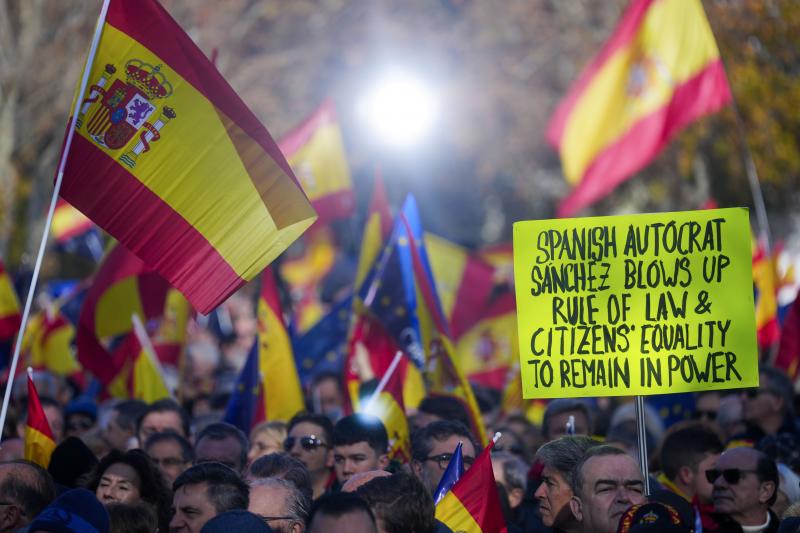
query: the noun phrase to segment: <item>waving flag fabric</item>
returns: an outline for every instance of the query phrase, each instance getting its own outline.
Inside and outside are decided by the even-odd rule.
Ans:
[[[80,105],[76,132],[67,159],[61,195],[183,292],[196,308],[205,315],[246,282],[256,276],[315,220],[316,215],[274,140],[195,44],[155,0],[111,0],[94,64],[88,66],[91,86]]]
[[[53,217],[51,229],[54,237],[59,244],[63,244],[70,240],[82,235],[91,230],[94,226],[90,219],[63,199],[59,198],[57,202]]]
[[[23,341],[23,351],[28,358],[28,364],[35,369],[46,369],[56,374],[65,376],[72,374],[80,369],[71,346],[75,336],[75,327],[62,313],[56,304],[52,304],[49,309],[42,310],[32,317],[27,326]]]
[[[27,384],[28,397],[27,418],[24,441],[24,459],[38,464],[44,468],[48,467],[52,453],[56,446],[55,440],[32,379],[29,373]]]
[[[389,441],[389,458],[407,464],[411,459],[410,436],[408,420],[406,415],[403,395],[404,371],[410,364],[408,359],[404,357],[393,371],[382,391],[368,400],[363,407],[363,411],[380,418],[386,430]],[[383,375],[375,377],[382,379]]]
[[[770,256],[761,244],[754,241],[754,250],[752,260],[752,266],[755,295],[756,326],[759,346],[766,349],[778,341],[780,336],[780,328],[778,320],[776,256]]]
[[[248,355],[244,366],[240,372],[224,414],[223,421],[231,424],[242,430],[245,434],[249,434],[254,425],[259,421],[264,419],[264,408],[259,367],[259,344],[256,339]]]
[[[141,400],[147,403],[151,403],[171,396],[163,377],[163,372],[156,360],[155,353],[150,352],[151,347],[144,346],[135,332],[130,332],[114,352],[115,362],[120,369],[108,387],[109,393],[116,398],[129,398]]]
[[[466,533],[498,533],[507,531],[506,525],[501,506],[492,469],[491,453],[494,443],[490,443],[476,459],[473,464],[446,494],[436,506],[436,518],[454,531],[462,531]]]
[[[559,207],[559,216],[569,216],[603,197],[650,162],[680,130],[703,115],[716,111],[731,101],[731,94],[717,46],[700,0],[634,0],[623,16],[614,33],[559,105],[548,126],[547,139],[559,150],[565,178],[575,188]]]
[[[439,503],[455,484],[464,474],[463,456],[462,449],[462,442],[459,442],[456,446],[455,450],[445,470],[433,496],[435,506]]]
[[[21,323],[21,316],[19,300],[10,278],[4,267],[3,263],[0,259],[0,342],[12,340],[17,333]]]
[[[324,317],[317,322],[311,329],[301,335],[292,337],[292,346],[302,386],[308,386],[313,379],[314,375],[324,372],[330,372],[341,373],[346,353],[349,322],[353,296],[349,296],[333,306]]]
[[[344,149],[344,145],[334,106],[332,100],[326,100],[318,109],[299,126],[280,141],[280,147],[300,182],[301,186],[319,215],[317,227],[333,220],[348,217],[354,212],[355,201],[350,172]]]

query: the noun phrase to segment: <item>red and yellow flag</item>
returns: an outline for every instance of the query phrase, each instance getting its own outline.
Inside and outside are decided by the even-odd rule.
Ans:
[[[355,202],[351,176],[344,149],[344,145],[333,102],[326,99],[318,109],[293,131],[280,140],[279,146],[295,173],[303,189],[319,216],[317,227],[333,220],[348,217],[354,212]]]
[[[29,372],[27,386],[28,394],[27,421],[24,442],[24,459],[37,463],[44,468],[48,467],[52,453],[56,446],[53,434],[42,406],[32,378]]]
[[[108,386],[108,391],[111,396],[117,398],[128,398],[141,400],[147,403],[152,403],[158,400],[171,397],[169,390],[163,378],[163,371],[157,361],[152,346],[145,346],[149,341],[145,339],[143,343],[136,332],[131,332],[115,352],[114,357],[120,370]],[[140,333],[146,335],[146,332]]]
[[[499,533],[507,531],[507,527],[503,514],[493,472],[491,460],[491,453],[494,443],[490,442],[470,467],[436,506],[435,515],[437,519],[454,531],[462,531],[466,533]]]
[[[777,312],[778,308],[777,299],[778,280],[776,260],[777,252],[771,256],[762,245],[753,240],[752,270],[755,289],[755,302],[756,326],[759,346],[765,348],[771,346],[779,340],[780,334]]]
[[[22,349],[28,358],[28,364],[35,369],[45,369],[56,374],[65,376],[70,375],[80,370],[80,366],[76,360],[72,345],[75,335],[75,329],[71,322],[63,315],[56,304],[50,304],[50,308],[42,310],[32,317],[27,326],[23,341]]]
[[[272,268],[268,267],[264,272],[262,278],[262,288],[258,304],[259,371],[261,376],[264,406],[264,419],[289,421],[296,413],[304,410],[305,404],[291,344],[284,320],[279,293]]]
[[[0,342],[13,339],[18,332],[21,322],[20,304],[17,295],[10,278],[4,267],[3,263],[0,259]]]
[[[414,366],[406,357],[402,356],[394,369],[388,368],[393,371],[388,378],[382,391],[368,401],[363,406],[363,411],[378,417],[383,423],[389,439],[389,457],[403,463],[408,463],[411,457],[409,425],[405,410],[405,406],[403,397],[404,381],[403,377],[409,367]]]
[[[547,138],[560,152],[564,175],[574,189],[559,207],[559,216],[570,216],[603,197],[650,162],[675,134],[701,116],[716,111],[731,101],[731,94],[717,46],[700,0],[634,0],[600,53],[588,66],[557,109],[548,127]]]
[[[206,314],[256,275],[312,224],[317,216],[277,146],[264,127],[182,29],[155,0],[111,0],[95,59],[88,67],[90,87],[79,106],[75,135],[67,159],[61,195],[183,292],[196,309]]]
[[[93,223],[82,213],[63,199],[59,198],[56,205],[51,226],[52,233],[57,242],[61,244],[81,235],[92,229]]]

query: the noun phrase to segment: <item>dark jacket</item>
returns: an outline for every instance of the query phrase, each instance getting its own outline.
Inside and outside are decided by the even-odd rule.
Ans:
[[[728,515],[716,513],[712,515],[717,525],[717,528],[712,530],[703,530],[711,533],[742,533],[742,529],[740,525]],[[778,533],[780,526],[780,519],[770,510],[768,511],[770,518],[769,524],[763,533]]]

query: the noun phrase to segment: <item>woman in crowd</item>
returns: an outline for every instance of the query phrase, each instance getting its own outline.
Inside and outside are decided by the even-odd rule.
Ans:
[[[251,465],[257,459],[265,455],[273,453],[278,453],[283,451],[283,443],[287,435],[287,425],[283,422],[275,421],[264,422],[255,426],[250,433],[250,447],[248,455],[248,461]]]

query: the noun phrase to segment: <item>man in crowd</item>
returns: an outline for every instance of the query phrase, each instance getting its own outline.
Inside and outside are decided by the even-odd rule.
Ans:
[[[325,415],[330,419],[332,423],[337,421],[342,415],[344,403],[344,391],[342,387],[340,376],[336,373],[332,372],[321,372],[314,377],[310,389],[311,402],[315,413]]]
[[[616,533],[621,516],[630,506],[645,502],[643,475],[638,465],[632,457],[620,449],[606,445],[590,448],[576,466],[573,471],[572,487],[573,495],[570,501],[570,508],[580,527],[579,531],[586,533]]]
[[[137,422],[137,436],[140,447],[145,444],[148,437],[156,433],[168,431],[174,432],[189,440],[190,436],[190,421],[189,416],[183,408],[172,399],[164,399],[155,402],[148,406]]]
[[[707,472],[708,480],[713,483],[712,496],[719,528],[715,531],[732,533],[744,531],[756,533],[772,533],[779,529],[779,519],[769,508],[776,500],[779,481],[778,472],[775,462],[762,452],[746,447],[736,447],[728,450],[721,454],[714,468]]]
[[[344,417],[335,424],[333,435],[333,445],[334,467],[339,483],[345,483],[352,475],[378,469],[385,469],[389,462],[387,453],[388,449],[388,439],[386,431],[380,419],[372,415],[359,413]]]
[[[464,403],[455,397],[444,395],[434,394],[424,398],[419,405],[417,414],[413,417],[412,421],[414,429],[420,429],[435,421],[447,420],[461,422],[465,427],[470,428],[472,424],[469,413]]]
[[[206,462],[218,462],[226,465],[238,473],[243,474],[247,465],[248,439],[240,429],[228,423],[221,422],[211,424],[201,431],[197,437],[194,450],[194,464]]]
[[[662,472],[657,479],[665,488],[679,495],[694,505],[697,516],[695,522],[700,519],[699,515],[711,513],[712,507],[712,486],[706,478],[706,472],[715,465],[724,447],[719,435],[703,423],[694,423],[683,427],[678,427],[667,433],[661,447],[660,461]]]
[[[768,366],[762,365],[759,370],[759,387],[747,389],[742,393],[743,418],[748,427],[744,439],[756,444],[766,435],[775,435],[779,433],[798,433],[794,421],[794,414],[793,401],[794,395],[791,381],[782,371]]]
[[[507,451],[501,451],[495,452],[493,448],[491,456],[493,471],[496,482],[504,488],[506,492],[510,509],[510,521],[525,531],[534,531],[536,527],[541,528],[541,523],[536,506],[530,499],[526,499],[529,467],[519,456]]]
[[[404,473],[398,473],[390,476],[380,477],[371,480],[357,489],[356,493],[364,499],[370,507],[375,517],[378,530],[382,533],[403,533],[408,531],[419,532],[432,532],[436,530],[435,510],[432,498],[420,481],[414,476]]]
[[[147,404],[139,400],[130,399],[120,402],[113,407],[110,417],[102,434],[102,437],[109,450],[127,451],[131,447],[131,442],[136,435],[137,423],[147,409]]]
[[[22,460],[0,463],[0,517],[0,532],[14,532],[25,527],[46,507],[56,498],[56,489],[51,477],[45,470],[38,465]]]
[[[246,477],[250,481],[261,479],[272,478],[284,479],[294,484],[309,501],[311,501],[313,492],[311,477],[309,471],[300,460],[285,453],[276,453],[262,456],[251,464]]]
[[[144,449],[148,455],[159,469],[168,485],[172,486],[176,478],[193,464],[194,454],[192,446],[186,439],[175,433],[169,432],[152,434],[147,440]]]
[[[354,493],[339,492],[324,495],[314,503],[309,517],[308,526],[309,533],[377,533],[374,515],[365,501]]]
[[[279,533],[303,533],[310,508],[310,501],[292,482],[285,479],[273,478],[253,480],[250,485],[250,501],[248,510],[257,515],[275,531]]]
[[[173,517],[169,524],[171,532],[199,533],[202,527],[213,517],[224,512],[236,509],[247,509],[249,502],[249,487],[234,470],[220,463],[203,463],[190,467],[176,479],[173,485]]]
[[[577,522],[570,509],[570,502],[574,494],[572,487],[574,470],[588,450],[598,445],[596,441],[584,436],[565,436],[549,442],[540,447],[536,455],[536,461],[542,465],[541,482],[534,494],[539,503],[539,512],[544,525],[553,528],[569,533],[574,533],[582,530],[582,526]]]
[[[561,436],[570,434],[575,435],[583,435],[587,436],[591,435],[593,430],[591,413],[587,405],[584,401],[577,399],[554,399],[548,403],[543,416],[542,425],[542,434],[545,441],[549,441]],[[566,428],[570,420],[572,416],[572,427],[571,432]]]
[[[297,458],[308,470],[312,478],[313,498],[317,499],[328,490],[334,487],[336,481],[333,469],[333,452],[331,447],[333,430],[333,426],[330,420],[325,416],[305,413],[296,415],[288,424],[288,435],[284,443],[284,448],[291,456]]]
[[[462,442],[462,453],[464,466],[467,470],[474,461],[479,449],[479,445],[475,441],[469,431],[462,423],[453,421],[436,421],[414,432],[411,439],[412,453],[411,469],[414,475],[418,477],[431,494],[435,493],[442,476],[459,442]]]

